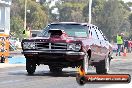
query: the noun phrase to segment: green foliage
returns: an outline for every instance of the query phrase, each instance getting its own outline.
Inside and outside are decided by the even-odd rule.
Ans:
[[[83,10],[84,6],[88,5],[86,4],[88,3],[84,3],[72,2],[73,3],[68,2],[66,3],[64,3],[63,6],[65,7],[69,7],[73,9],[74,10],[79,10],[77,9],[82,10]]]
[[[115,37],[117,33],[126,32],[130,32],[126,30],[130,30],[130,25],[128,20],[129,10],[127,9],[126,8],[124,4],[125,4],[125,3],[120,2],[116,0],[109,0],[109,1],[105,3],[104,10],[104,17],[103,17],[105,20],[105,25],[101,28],[106,28],[103,30],[109,39],[110,40],[112,40],[114,35]],[[122,29],[124,28],[123,25],[126,24],[128,25],[125,25],[127,29]]]
[[[132,29],[132,14],[130,14],[129,19],[131,26]]]
[[[71,18],[71,13],[72,11],[70,7],[65,7],[61,9],[60,10],[60,21],[72,21]]]
[[[127,5],[130,7],[132,7],[132,2],[128,2]]]
[[[30,13],[27,13],[27,22],[32,28],[33,29],[42,29],[45,25],[46,27],[47,20],[47,16],[45,11],[43,10],[41,5],[36,3],[37,2],[31,1],[29,0],[28,2],[27,9],[30,10]]]
[[[27,11],[28,9],[27,14],[27,21],[26,19],[27,23],[27,26],[30,26],[32,30],[34,30],[41,29],[47,25],[48,17],[45,10],[47,9],[42,5],[38,3],[35,2],[35,0],[27,0]],[[18,32],[18,34],[22,33],[17,31],[24,28],[24,21],[25,7],[24,9],[25,4],[25,0],[13,0],[13,3],[11,7],[11,31],[15,33],[17,33]],[[13,36],[18,37],[20,36],[17,36],[17,34]]]
[[[83,13],[82,11],[83,9],[87,4],[88,3],[80,2],[82,3],[74,2],[66,2],[60,5],[58,5],[59,9],[59,14],[60,12],[59,17],[60,21],[73,21],[80,22],[84,22]]]
[[[10,23],[11,27],[11,35],[18,38],[22,38],[23,36],[23,21],[20,16],[15,16],[11,18],[11,25]]]
[[[27,12],[27,25],[31,27],[33,29],[42,29],[48,22],[63,21],[69,21],[84,22],[88,22],[89,18],[88,16],[89,12],[89,0],[75,1],[77,0],[68,1],[70,0],[61,0],[65,2],[59,3],[60,0],[55,4],[57,5],[49,9],[49,3],[43,2],[45,3],[36,3],[35,0],[27,0],[28,1],[27,8],[31,12]],[[118,33],[122,32],[125,33],[125,37],[128,37],[132,35],[131,31],[132,27],[132,15],[130,12],[130,8],[129,8],[132,4],[132,3],[124,3],[123,1],[119,0],[93,0],[92,7],[92,24],[94,24],[98,26],[103,32],[110,41],[114,40],[114,39],[117,34]],[[13,3],[11,7],[11,31],[15,33],[19,28],[20,32],[23,28],[24,16],[24,2],[25,0],[13,0]],[[58,8],[59,10],[59,14],[54,14],[50,12],[55,8]]]
[[[129,20],[131,25],[129,26],[131,26],[131,30],[129,31],[130,35],[129,36],[131,40],[132,38],[132,12],[129,16]]]
[[[96,25],[100,28],[110,41],[114,40],[114,39],[117,34],[117,33],[124,32],[126,37],[130,36],[129,35],[130,27],[130,23],[131,21],[129,22],[128,17],[130,13],[130,10],[127,4],[122,1],[114,0],[93,0],[92,7],[92,23]],[[83,15],[85,19],[85,21],[88,21],[89,4],[88,4],[84,7],[83,11]],[[132,16],[130,16],[129,19],[131,19],[132,21]]]

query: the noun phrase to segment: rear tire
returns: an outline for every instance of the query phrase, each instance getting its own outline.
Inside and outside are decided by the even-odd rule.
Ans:
[[[100,62],[99,63],[96,67],[96,73],[99,74],[108,74],[110,66],[110,62],[109,58],[106,59]]]
[[[36,68],[36,65],[34,60],[30,59],[26,59],[26,69],[29,75],[31,75],[35,72]]]
[[[61,67],[53,66],[49,66],[50,72],[57,73],[61,73],[62,72],[62,68]]]

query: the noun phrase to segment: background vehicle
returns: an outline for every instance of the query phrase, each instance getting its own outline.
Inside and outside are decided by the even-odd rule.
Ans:
[[[32,30],[30,31],[32,35],[32,37],[34,37],[40,34],[42,30]]]
[[[59,23],[52,23],[47,26],[39,37],[32,38],[30,39],[26,39],[22,40],[22,46],[23,52],[22,52],[26,58],[26,69],[29,74],[33,74],[35,72],[36,66],[41,64],[48,65],[51,72],[61,72],[63,68],[69,67],[73,67],[82,66],[87,74],[88,70],[88,67],[91,66],[95,66],[96,68],[96,72],[99,74],[103,74],[108,73],[111,56],[112,48],[110,44],[103,35],[101,31],[96,26],[73,22],[61,22]]]

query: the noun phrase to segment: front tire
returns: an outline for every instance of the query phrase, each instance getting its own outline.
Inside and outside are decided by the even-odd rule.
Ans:
[[[106,59],[100,62],[99,63],[96,67],[96,73],[99,74],[108,74],[110,67],[110,62],[109,58],[106,58]]]
[[[36,68],[36,65],[34,60],[30,59],[27,59],[26,57],[26,69],[29,75],[31,75],[35,72]]]

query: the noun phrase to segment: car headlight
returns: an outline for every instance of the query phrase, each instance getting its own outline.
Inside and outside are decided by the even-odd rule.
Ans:
[[[79,51],[81,49],[81,45],[80,44],[76,44],[78,45],[75,45],[75,51]]]
[[[79,51],[81,49],[81,45],[79,44],[68,44],[67,50],[68,48],[68,50]]]
[[[31,42],[24,42],[23,44],[23,48],[26,49],[35,49],[35,43]]]
[[[68,44],[67,49],[70,50],[75,50],[75,44]]]
[[[31,43],[30,47],[31,49],[35,49],[35,43]]]

